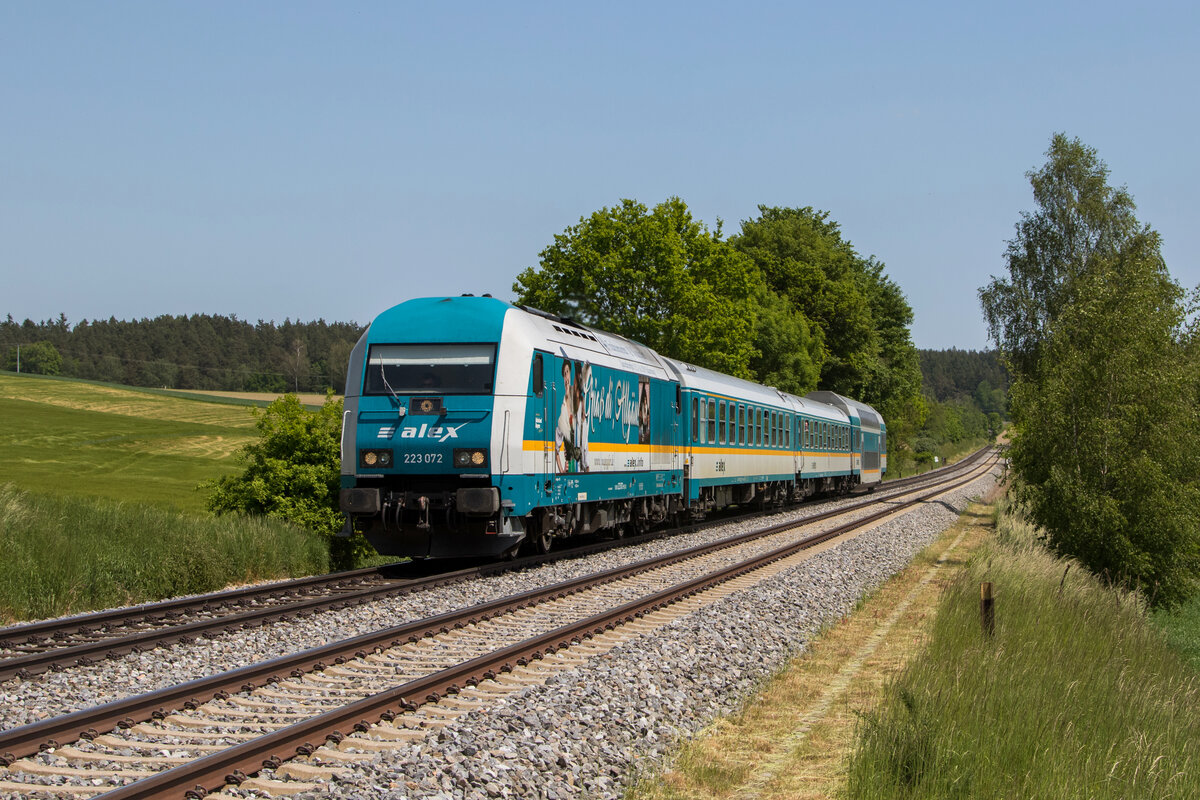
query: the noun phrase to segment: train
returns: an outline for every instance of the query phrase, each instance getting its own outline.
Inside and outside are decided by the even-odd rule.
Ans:
[[[639,343],[559,316],[484,295],[409,299],[377,315],[353,348],[348,366],[341,440],[340,507],[347,519],[342,535],[363,534],[379,553],[421,559],[471,556],[502,558],[522,552],[545,553],[558,540],[589,533],[615,537],[642,532],[664,522],[687,523],[730,505],[768,507],[881,482],[887,470],[886,424],[880,414],[864,403],[824,390],[801,397],[664,356]]]

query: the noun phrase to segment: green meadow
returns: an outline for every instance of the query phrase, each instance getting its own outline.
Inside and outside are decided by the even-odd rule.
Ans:
[[[0,373],[0,483],[9,483],[37,493],[131,501],[198,513],[204,510],[204,495],[195,487],[236,469],[235,452],[255,435],[250,407],[241,404],[189,399],[101,384]]]
[[[210,515],[205,509],[206,494],[197,485],[240,468],[234,454],[257,434],[251,410],[244,401],[195,399],[104,384],[0,373],[0,553],[0,624],[221,589],[232,584],[328,571],[328,548],[323,536],[276,520]]]

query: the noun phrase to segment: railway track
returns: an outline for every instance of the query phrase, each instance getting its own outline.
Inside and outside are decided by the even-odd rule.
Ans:
[[[641,543],[677,533],[679,529],[661,531],[617,541],[602,541],[541,555],[430,574],[429,563],[409,563],[292,580],[30,624],[0,628],[0,681],[36,676],[44,671],[91,665],[103,659],[152,650],[170,644],[214,637],[278,621],[369,603],[383,598],[441,587],[484,576],[504,573]],[[942,470],[892,482],[884,488],[888,492],[929,480],[931,475],[952,475],[975,464],[985,451],[981,450],[964,460]],[[725,517],[706,524],[726,524],[731,520]]]
[[[88,796],[106,792],[110,798],[201,795],[228,782],[239,783],[264,768],[296,777],[333,774],[340,762],[407,739],[452,714],[480,705],[513,680],[511,673],[542,664],[578,662],[580,649],[594,653],[602,640],[622,637],[620,628],[670,605],[684,606],[697,595],[784,560],[835,537],[846,535],[975,479],[970,472],[965,477],[941,475],[942,486],[880,501],[883,509],[863,516],[861,505],[837,511],[836,516],[858,515],[853,521],[834,527],[825,524],[834,513],[792,522],[356,638],[172,688],[0,733],[0,758],[8,767],[0,779],[0,790]],[[298,753],[307,764],[283,764]]]

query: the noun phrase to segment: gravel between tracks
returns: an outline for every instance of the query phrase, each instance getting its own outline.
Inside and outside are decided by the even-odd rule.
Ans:
[[[325,792],[300,797],[566,798],[579,797],[618,798],[639,770],[655,765],[668,750],[718,716],[732,712],[768,676],[801,650],[822,626],[845,615],[859,599],[909,563],[912,557],[955,521],[970,499],[988,491],[995,483],[995,472],[970,486],[820,554],[783,573],[593,659],[584,665],[507,698],[492,710],[468,714],[422,742],[382,756],[371,763],[345,768]]]

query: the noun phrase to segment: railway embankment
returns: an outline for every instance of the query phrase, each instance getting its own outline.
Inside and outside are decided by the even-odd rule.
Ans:
[[[632,800],[702,797],[791,798],[845,797],[852,798],[975,796],[1138,797],[1200,797],[1200,675],[1167,642],[1137,596],[1111,587],[1042,549],[1033,530],[1001,500],[998,526],[995,498],[971,505],[959,520],[907,567],[819,637],[809,648],[770,680],[737,713],[721,719],[666,759],[666,768],[645,777],[628,796]],[[981,585],[991,582],[994,599],[994,633],[986,634],[981,615]]]

